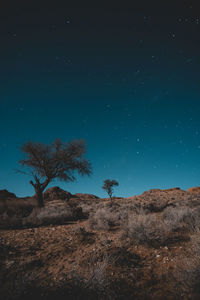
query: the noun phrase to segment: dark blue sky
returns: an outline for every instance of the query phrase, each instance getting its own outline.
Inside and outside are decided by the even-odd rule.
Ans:
[[[196,7],[189,1],[182,1],[171,7],[167,4],[161,7],[137,7],[95,8],[58,6],[32,6],[21,0],[16,7],[12,6],[4,7],[1,11],[1,50],[0,75],[1,83],[0,106],[1,115],[0,122],[1,137],[0,150],[1,163],[0,174],[0,190],[5,188],[20,196],[31,195],[33,191],[27,176],[15,173],[13,169],[19,168],[18,160],[22,158],[19,147],[28,140],[49,143],[58,137],[66,141],[73,139],[85,138],[87,142],[87,158],[92,162],[93,174],[90,178],[80,178],[74,183],[54,183],[73,193],[78,192],[94,193],[100,196],[106,196],[101,187],[104,179],[117,179],[121,185],[116,190],[116,195],[129,196],[140,193],[150,188],[165,188],[178,186],[184,189],[200,185],[200,70],[199,66],[200,40],[200,18],[196,13]]]

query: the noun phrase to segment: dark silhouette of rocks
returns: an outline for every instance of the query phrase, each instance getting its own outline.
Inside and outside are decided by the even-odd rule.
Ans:
[[[0,200],[10,199],[15,198],[17,198],[15,194],[13,193],[8,192],[5,188],[4,190],[0,190]]]

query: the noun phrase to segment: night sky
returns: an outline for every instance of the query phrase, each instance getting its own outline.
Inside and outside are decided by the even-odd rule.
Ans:
[[[161,188],[180,187],[184,189],[200,185],[200,14],[192,1],[174,1],[173,5],[167,4],[161,6],[143,2],[140,7],[136,5],[132,7],[88,7],[59,3],[49,4],[31,5],[29,1],[8,1],[7,7],[0,5],[0,36],[1,40],[0,55],[0,110],[1,114],[0,123],[0,155],[1,159],[0,172],[0,189],[6,189],[20,196],[32,195],[34,192],[27,176],[17,173],[13,170],[20,167],[17,161],[23,157],[19,147],[28,140],[50,143],[56,138],[60,138],[64,141],[83,138],[87,141],[87,157],[92,163],[93,173],[91,177],[77,177],[77,182],[71,183],[55,182],[49,186],[57,185],[73,193],[93,193],[99,196],[107,197],[101,187],[105,179],[116,179],[120,185],[115,190],[116,196],[131,196],[152,188]]]

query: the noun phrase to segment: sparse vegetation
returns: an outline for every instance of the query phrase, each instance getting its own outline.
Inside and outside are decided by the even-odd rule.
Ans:
[[[89,218],[89,222],[90,228],[98,230],[109,230],[112,226],[119,225],[119,222],[120,218],[119,213],[114,212],[110,209],[107,207],[104,207],[97,209],[97,211],[93,213],[90,214]]]
[[[170,207],[166,208],[163,212],[163,217],[165,222],[171,227],[173,231],[184,230],[190,231],[193,232],[200,226],[199,214],[198,210],[194,209],[184,206],[179,206],[181,207],[176,207],[174,208]]]
[[[9,292],[9,300],[29,299],[33,294],[35,298],[42,299],[56,298],[63,299],[169,299],[199,299],[200,292],[199,288],[200,250],[199,234],[200,226],[200,195],[189,193],[176,189],[165,191],[158,190],[147,192],[140,196],[128,198],[115,198],[114,202],[87,195],[78,194],[74,195],[56,188],[48,190],[43,208],[38,208],[32,199],[30,212],[23,212],[23,221],[29,229],[23,230],[5,230],[1,232],[0,243],[0,281],[4,283],[1,292],[6,300],[7,290],[12,291],[18,286],[16,299],[14,292]],[[23,209],[17,210],[18,199],[22,208],[30,201],[13,198],[2,202],[1,211],[5,222],[16,216],[15,211],[19,211],[18,216],[19,221]],[[21,280],[25,274],[32,274],[28,282]],[[9,212],[11,200],[15,205],[15,209]],[[65,225],[58,224],[65,224],[67,220],[72,221]],[[74,216],[79,214],[79,219]]]
[[[133,215],[129,215],[127,220],[122,223],[123,235],[124,237],[128,237],[131,243],[133,243],[136,245],[140,244],[141,245],[156,246],[163,245],[167,240],[170,236],[171,232],[171,228],[163,220],[158,218],[159,217],[155,214],[131,214]]]

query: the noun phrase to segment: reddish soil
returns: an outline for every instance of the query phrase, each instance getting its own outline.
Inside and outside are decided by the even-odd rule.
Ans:
[[[192,262],[190,235],[186,232],[181,234],[177,233],[177,240],[172,241],[166,246],[155,247],[130,244],[127,239],[122,239],[122,231],[120,226],[114,226],[107,230],[91,230],[88,220],[82,220],[62,225],[52,225],[35,228],[8,230],[0,230],[0,299],[94,299],[200,299],[199,287],[189,283],[184,265],[187,261]],[[124,200],[127,204],[141,202],[153,209],[158,206],[158,213],[162,206],[171,203],[178,205],[177,201],[186,202],[187,191],[174,190],[162,191],[158,190],[147,192],[140,196],[127,199],[118,199],[119,205]],[[196,203],[199,200],[199,195],[195,198],[187,198]]]

